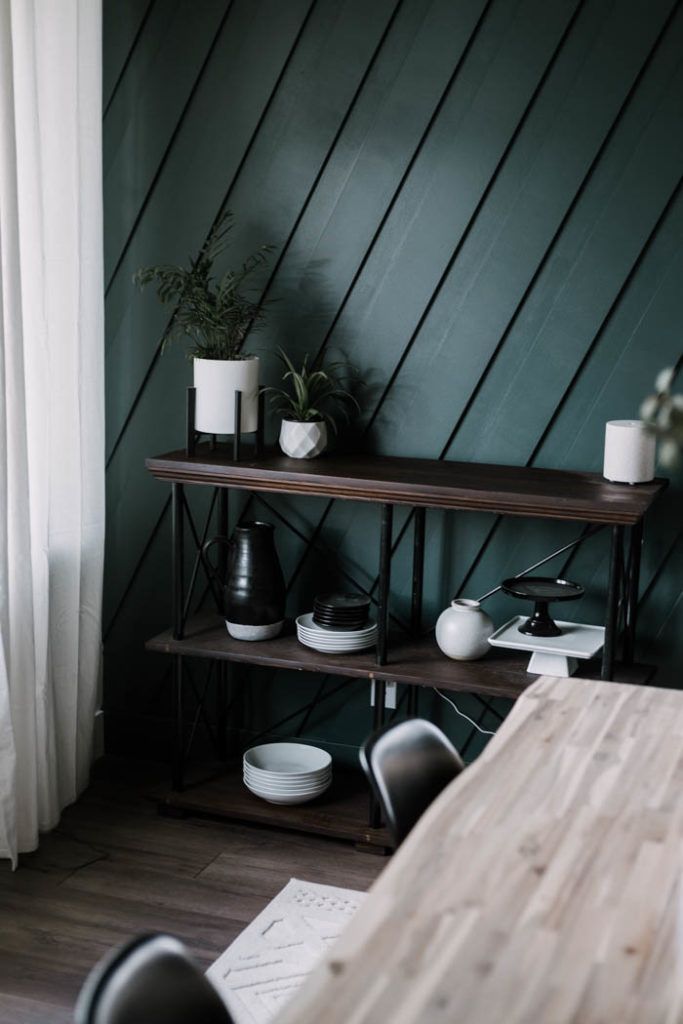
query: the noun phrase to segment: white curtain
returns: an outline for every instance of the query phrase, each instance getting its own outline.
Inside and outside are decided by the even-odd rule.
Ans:
[[[102,204],[101,190],[101,0],[0,0],[0,855],[16,863],[18,853],[36,849],[39,832],[56,826],[62,808],[74,800],[87,782],[99,688],[104,513]]]

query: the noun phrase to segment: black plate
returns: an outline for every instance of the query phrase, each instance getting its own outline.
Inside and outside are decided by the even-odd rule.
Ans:
[[[346,609],[353,610],[363,607],[369,606],[370,600],[367,596],[355,593],[326,593],[328,594],[318,595],[314,598],[314,603],[328,607],[342,610]]]
[[[367,623],[368,617],[366,613],[354,616],[353,618],[344,618],[333,615],[326,615],[314,610],[313,615],[313,621],[319,624],[327,625],[333,627],[337,626],[346,629],[361,628]]]
[[[321,609],[317,605],[314,609],[314,614],[318,617],[329,619],[333,619],[336,621],[358,621],[367,618],[367,610],[363,609],[348,615],[342,614]]]
[[[333,608],[323,608],[317,604],[313,604],[313,610],[316,615],[325,615],[326,618],[344,618],[344,620],[349,621],[353,618],[361,618],[368,614],[368,608],[354,608],[353,611],[338,611]]]
[[[501,585],[503,591],[514,597],[535,602],[535,608],[532,616],[517,628],[519,632],[536,637],[551,637],[561,635],[561,630],[552,619],[547,611],[550,602],[578,599],[584,594],[584,588],[580,585],[567,580],[547,577],[520,577],[505,579]]]
[[[348,609],[338,608],[324,604],[322,604],[318,601],[314,601],[314,608],[318,610],[323,611],[329,614],[334,614],[343,617],[353,617],[365,613],[369,606],[369,602],[364,605]]]
[[[545,577],[520,577],[503,580],[502,588],[505,592],[517,598],[547,602],[577,599],[584,595],[584,588],[580,585],[570,581],[562,579]]]

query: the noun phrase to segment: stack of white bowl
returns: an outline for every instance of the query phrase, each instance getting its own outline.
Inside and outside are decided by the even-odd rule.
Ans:
[[[275,804],[297,804],[309,801],[324,793],[332,782],[332,758],[325,750],[302,743],[278,742],[256,746],[246,751],[243,756],[243,780],[249,790],[263,799]]]

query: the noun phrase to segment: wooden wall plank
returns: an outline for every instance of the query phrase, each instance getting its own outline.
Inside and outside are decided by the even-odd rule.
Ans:
[[[107,361],[125,372],[108,371],[110,387],[107,427],[110,444],[116,439],[168,321],[168,314],[151,295],[134,290],[130,281],[136,268],[157,262],[183,262],[199,248],[224,200],[227,186],[236,172],[298,36],[310,5],[304,0],[295,0],[285,5],[269,0],[252,5],[236,1],[174,143],[173,157],[146,204],[145,214],[129,244],[109,293],[107,307]],[[207,132],[207,125],[216,121],[215,131]],[[250,89],[243,90],[243,82],[250,80]],[[264,24],[271,28],[264,36]],[[239,104],[231,98],[240,95]]]
[[[352,357],[367,362],[362,353],[372,338],[373,368],[383,381],[389,381],[441,279],[459,238],[489,182],[521,117],[573,10],[569,4],[539,4],[529,1],[513,9],[511,5],[495,5],[483,26],[477,44],[464,65],[379,238],[332,337],[335,341],[340,331]],[[386,441],[395,432],[385,430],[390,424],[383,419],[381,435]],[[406,422],[407,403],[402,401],[397,418]],[[430,363],[421,366],[420,380],[424,380]],[[506,89],[501,92],[500,81],[506,81]],[[405,391],[411,393],[414,382]]]
[[[429,5],[413,1],[403,3],[373,70],[309,202],[270,290],[275,295],[287,295],[286,313],[265,336],[267,341],[282,336],[295,350],[318,349],[333,326],[382,220],[388,215],[402,181],[419,154],[424,137],[448,91],[450,83],[476,34],[487,5],[481,0],[456,3],[446,0]]]
[[[103,66],[102,82],[103,102],[103,111],[105,115],[117,88],[122,82],[136,45],[138,35],[141,31],[154,5],[154,0],[120,0],[118,4],[105,3],[102,10],[103,24],[103,50],[102,54]]]
[[[651,119],[640,126],[642,132],[634,150],[623,149],[617,136],[594,175],[595,187],[586,192],[552,253],[558,270],[538,281],[538,296],[532,291],[523,320],[510,335],[473,408],[448,453],[454,457],[466,449],[474,459],[529,459],[545,424],[549,423],[584,356],[588,353],[625,282],[644,253],[659,220],[679,183],[683,158],[683,138],[661,149],[669,125],[683,114],[683,69],[676,77],[665,76],[666,89],[660,106],[649,112]],[[540,360],[550,360],[554,372],[544,375],[544,385],[531,404],[525,400],[531,380],[535,379]],[[609,162],[614,188],[606,198],[599,180],[603,166]],[[652,163],[652,151],[663,153],[655,168]],[[495,411],[491,405],[492,395],[496,396]]]
[[[185,114],[185,106],[189,102],[206,60],[210,59],[212,45],[230,8],[228,0],[202,0],[202,17],[198,19],[196,4],[190,0],[175,0],[168,8],[156,3],[143,27],[120,87],[107,110],[104,122],[104,206],[108,214],[115,211],[116,216],[108,216],[105,226],[105,283],[109,286],[130,235],[143,212],[147,198]]]
[[[540,148],[534,147],[535,123],[519,142],[528,161],[520,188],[516,179],[507,184],[507,162],[502,171],[494,215],[485,219],[473,242],[485,256],[473,266],[464,253],[464,270],[456,270],[453,291],[447,286],[431,319],[426,323],[413,358],[407,359],[402,372],[412,382],[411,401],[416,407],[427,399],[450,414],[445,421],[431,421],[420,434],[432,452],[437,444],[440,450],[469,400],[471,393],[504,336],[503,352],[510,343],[506,331],[523,301],[523,338],[546,312],[527,307],[526,292],[576,195],[666,15],[662,9],[658,21],[649,12],[624,24],[616,8],[609,9],[611,16],[596,27],[596,17],[601,11],[589,10],[575,25],[578,41],[582,58],[575,79],[568,82],[561,66],[546,86],[551,105],[559,114],[548,122],[548,110],[540,103],[541,124],[548,128]],[[468,432],[460,422],[456,436],[446,453],[449,457],[507,461],[494,443],[486,448],[477,441],[476,455],[470,444],[477,431]],[[552,253],[551,264],[561,281],[567,265],[565,255]],[[491,398],[487,395],[480,408],[491,409]],[[390,434],[401,443],[400,426]]]

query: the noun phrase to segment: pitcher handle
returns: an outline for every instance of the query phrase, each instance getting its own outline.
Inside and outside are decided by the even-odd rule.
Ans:
[[[213,565],[208,556],[209,549],[215,544],[225,544],[229,549],[234,545],[234,541],[226,536],[218,535],[205,542],[201,549],[201,557],[219,612],[222,613],[222,589],[225,582],[221,578],[216,566]]]

